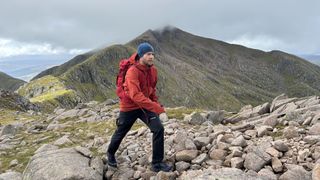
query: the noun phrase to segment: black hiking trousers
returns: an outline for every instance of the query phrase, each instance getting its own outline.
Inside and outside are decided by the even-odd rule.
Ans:
[[[142,120],[149,128],[153,134],[153,140],[152,145],[153,151],[152,162],[153,164],[162,162],[164,157],[164,128],[162,124],[158,115],[154,113],[147,110],[137,109],[138,110],[134,110],[126,112],[120,112],[119,118],[116,120],[117,127],[111,139],[107,152],[110,154],[115,155],[115,154],[119,147],[122,140],[131,128],[137,119],[138,118]]]

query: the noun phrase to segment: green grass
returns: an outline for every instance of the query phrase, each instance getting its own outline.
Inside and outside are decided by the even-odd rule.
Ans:
[[[41,116],[35,115],[31,115],[28,113],[19,111],[18,115],[17,112],[18,111],[6,109],[0,109],[0,123],[1,125],[5,125],[10,124],[16,122],[25,122],[29,120],[39,120],[43,117]]]
[[[287,126],[279,124],[276,126],[274,127],[278,129],[278,131],[276,132],[272,132],[271,134],[271,138],[272,136],[274,140],[281,138],[282,138],[283,134],[283,129]]]
[[[193,112],[202,112],[202,110],[193,108],[180,107],[178,108],[170,108],[166,109],[166,113],[169,119],[175,118],[181,120],[185,117],[185,115],[191,114]]]
[[[30,99],[31,102],[40,102],[40,103],[42,102],[54,100],[56,97],[61,96],[70,95],[74,94],[74,91],[72,90],[61,89],[56,91],[50,92],[49,92],[42,94],[41,95]]]

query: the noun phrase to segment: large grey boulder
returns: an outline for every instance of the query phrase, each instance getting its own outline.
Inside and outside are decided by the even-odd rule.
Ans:
[[[296,165],[291,165],[288,167],[288,171],[287,171],[279,177],[279,180],[310,180],[312,179],[312,175],[311,172],[306,171],[302,166]]]
[[[62,149],[45,151],[41,151],[33,156],[30,160],[26,168],[23,173],[23,180],[30,180],[61,179],[79,179],[94,180],[103,179],[103,175],[101,172],[103,171],[103,167],[97,167],[96,165],[97,163],[92,163],[91,159],[85,156],[78,152],[73,148],[64,148]],[[92,168],[92,164],[94,165]]]
[[[220,124],[224,118],[224,111],[210,111],[207,115],[207,119],[214,124]]]
[[[269,143],[263,143],[256,146],[250,146],[247,148],[247,152],[248,152],[245,158],[244,165],[245,168],[249,170],[253,170],[257,172],[261,170],[265,165],[271,162],[271,157],[266,151],[267,148],[271,147],[271,144]]]
[[[209,169],[211,168],[203,170],[197,170],[185,171],[180,177],[180,179],[187,180],[198,180],[219,179],[238,180],[246,180],[251,179],[260,180],[264,180],[268,179],[267,177],[259,176],[258,174],[256,175],[250,175],[245,173],[239,169],[235,168],[229,168],[213,169]]]
[[[12,171],[13,172],[8,172],[1,174],[0,175],[0,180],[22,180],[22,175],[21,173]]]
[[[195,112],[187,116],[185,116],[184,121],[186,121],[190,124],[195,125],[200,125],[206,121],[208,120],[200,114],[201,113]]]
[[[320,123],[318,123],[314,125],[309,129],[308,134],[315,135],[320,135]]]

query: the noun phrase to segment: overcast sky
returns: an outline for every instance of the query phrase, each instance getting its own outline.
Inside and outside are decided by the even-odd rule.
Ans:
[[[149,29],[156,29],[170,24],[193,34],[238,44],[267,51],[277,49],[296,54],[320,54],[320,0],[270,0],[266,1],[258,0],[125,0],[10,0],[0,2],[0,57],[29,54],[55,54],[64,53],[77,54],[88,50],[113,44],[126,43],[145,31]]]

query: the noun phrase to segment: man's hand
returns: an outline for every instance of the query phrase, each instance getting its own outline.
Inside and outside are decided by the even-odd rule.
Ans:
[[[164,112],[165,113],[161,113],[159,116],[160,120],[163,122],[164,122],[168,121],[168,117],[166,113]]]

